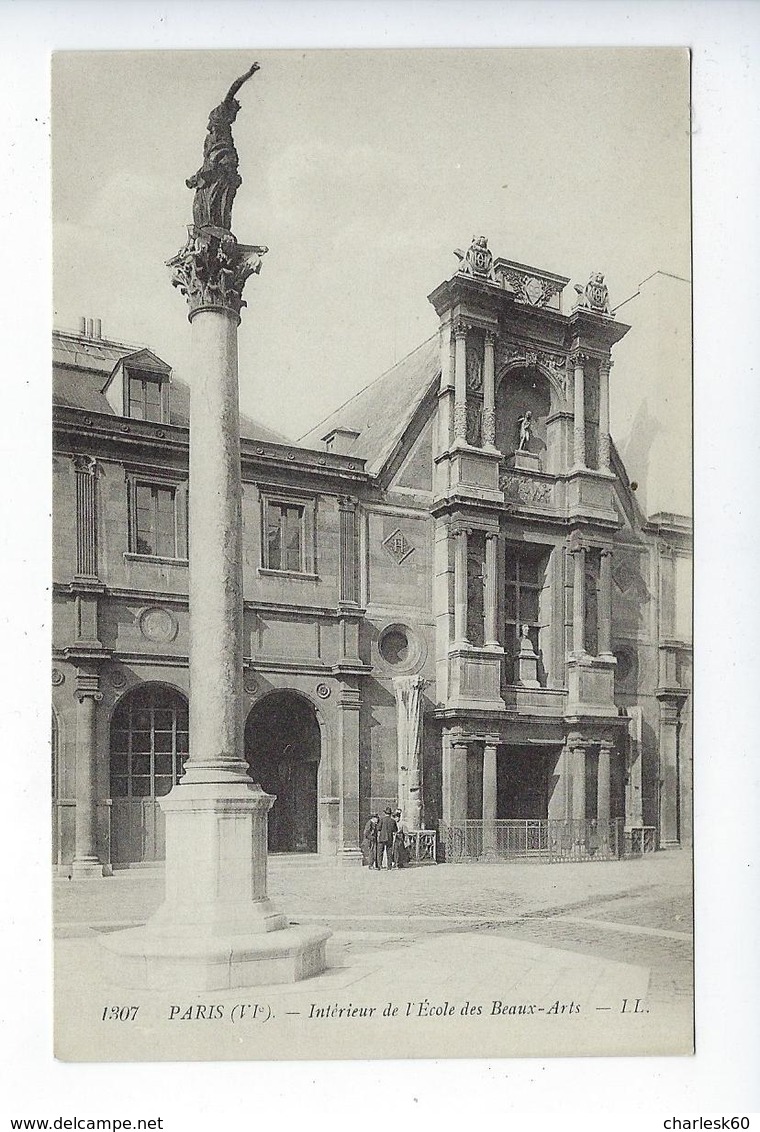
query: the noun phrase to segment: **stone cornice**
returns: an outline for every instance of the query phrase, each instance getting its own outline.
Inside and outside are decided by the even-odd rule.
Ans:
[[[136,457],[134,450],[138,448],[143,452],[148,445],[155,450],[155,459],[164,453],[180,455],[186,461],[188,457],[189,431],[187,426],[150,423],[103,413],[96,413],[66,406],[55,406],[53,413],[54,436],[60,441],[75,441],[77,447],[86,447],[89,456],[95,441],[116,446],[116,451],[105,456],[98,450],[98,458],[120,463],[132,461],[144,463]],[[318,472],[322,475],[369,482],[371,478],[366,472],[364,460],[295,446],[241,437],[241,457],[243,468],[254,466],[283,467],[291,471]],[[76,456],[81,454],[61,445],[55,449],[57,455]]]

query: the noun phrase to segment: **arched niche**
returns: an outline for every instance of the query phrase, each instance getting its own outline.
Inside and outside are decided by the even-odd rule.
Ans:
[[[496,446],[507,458],[517,450],[520,439],[520,419],[528,411],[532,414],[530,436],[527,451],[539,457],[544,463],[547,446],[547,421],[552,412],[552,386],[546,375],[537,367],[518,362],[506,368],[498,378],[496,393]]]

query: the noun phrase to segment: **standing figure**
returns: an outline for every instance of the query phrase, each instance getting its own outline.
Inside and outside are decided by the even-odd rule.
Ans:
[[[527,451],[532,435],[532,411],[526,410],[523,416],[519,417],[518,422],[520,427],[518,451]]]
[[[393,844],[393,863],[396,868],[403,868],[408,864],[409,858],[409,853],[407,840],[409,833],[408,827],[403,820],[401,810],[396,810],[394,816],[397,828]]]
[[[378,835],[380,820],[378,814],[372,814],[364,829],[361,845],[362,857],[362,864],[372,869],[378,869]]]
[[[393,865],[393,846],[397,829],[397,824],[394,818],[390,807],[386,807],[380,822],[378,836],[378,867],[383,869],[383,859],[387,861],[386,868],[391,869]]]
[[[193,204],[193,220],[196,228],[215,227],[231,231],[232,207],[237,190],[243,182],[238,172],[238,156],[232,136],[231,127],[241,106],[234,96],[240,88],[260,67],[255,62],[248,71],[233,83],[223,101],[210,113],[204,145],[202,167],[186,183],[187,187],[196,189]]]

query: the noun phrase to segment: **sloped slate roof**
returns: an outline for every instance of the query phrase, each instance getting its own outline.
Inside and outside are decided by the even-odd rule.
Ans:
[[[350,447],[350,455],[366,460],[366,471],[376,475],[383,467],[399,443],[427,392],[440,373],[439,337],[437,333],[430,338],[299,439],[299,444],[311,448],[323,448],[323,438],[336,428],[348,429],[360,434]]]
[[[113,415],[113,410],[102,390],[115,366],[122,359],[138,352],[139,348],[106,341],[83,341],[75,337],[53,333],[53,404],[80,409],[85,411]],[[171,383],[170,406],[170,424],[189,427],[189,386],[175,377]],[[240,413],[240,435],[246,439],[293,445],[290,439]]]

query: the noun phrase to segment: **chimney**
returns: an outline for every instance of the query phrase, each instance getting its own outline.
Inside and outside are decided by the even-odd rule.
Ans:
[[[98,339],[102,339],[102,323],[100,318],[96,318],[94,321],[94,337]]]
[[[321,438],[325,445],[325,450],[340,455],[350,455],[354,444],[360,433],[352,429],[340,427],[337,427]]]
[[[87,327],[86,326],[86,317],[82,316],[79,321],[79,333],[82,337],[86,336]]]

